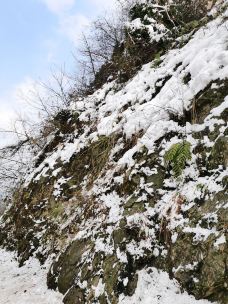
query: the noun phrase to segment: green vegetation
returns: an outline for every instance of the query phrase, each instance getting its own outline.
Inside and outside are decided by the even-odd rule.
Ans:
[[[179,177],[185,167],[185,165],[187,160],[191,160],[192,156],[191,151],[191,144],[185,140],[180,143],[175,143],[177,144],[172,145],[172,147],[166,152],[164,157],[166,164],[170,163],[174,172],[174,176],[177,177]]]

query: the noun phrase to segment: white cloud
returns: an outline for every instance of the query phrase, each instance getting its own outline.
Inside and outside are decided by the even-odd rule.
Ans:
[[[30,121],[34,123],[39,120],[39,111],[36,106],[36,104],[32,105],[31,101],[35,102],[36,94],[38,87],[37,83],[30,77],[26,77],[22,82],[14,86],[11,91],[5,96],[0,97],[0,148],[9,144],[14,143],[17,139],[13,133],[3,132],[2,131],[6,131],[13,130],[15,126],[20,133],[20,125],[14,123],[20,118],[22,118]]]
[[[5,103],[7,103],[3,100],[0,100],[0,129],[7,129],[9,127],[9,123],[14,117],[14,116],[11,109],[7,107]]]
[[[75,0],[41,0],[48,8],[51,12],[57,14],[61,14],[69,10],[74,6],[75,2]]]
[[[59,21],[60,28],[60,32],[66,35],[72,42],[76,44],[78,43],[81,36],[82,32],[85,32],[93,19],[97,17],[98,15],[104,11],[108,10],[115,7],[116,1],[117,0],[83,0],[92,7],[94,12],[93,15],[88,17],[84,14],[79,13],[75,14],[70,14],[70,12],[64,15],[61,15]]]
[[[86,28],[89,24],[92,19],[102,12],[109,9],[114,7],[116,0],[78,0],[78,5],[80,1],[84,2],[88,5],[93,9],[93,14],[87,17],[86,13],[75,12],[75,8],[76,0],[40,0],[47,6],[50,11],[58,16],[59,20],[58,19],[59,25],[59,32],[63,34],[71,41],[77,45],[79,38],[81,34]]]
[[[87,0],[89,3],[95,6],[102,11],[102,10],[107,9],[109,9],[115,7],[115,6],[117,2],[116,0]]]
[[[11,133],[3,132],[5,130],[11,130],[14,122],[16,118],[15,112],[12,111],[12,105],[11,100],[9,100],[6,98],[1,98],[0,101],[0,148],[1,148],[7,145],[11,144],[15,141],[15,137]]]
[[[33,100],[36,92],[36,84],[34,80],[28,77],[20,83],[14,86],[11,91],[5,96],[0,98],[0,129],[7,129],[11,128],[13,123],[19,114],[23,115],[27,115],[31,118],[34,114],[34,110],[29,102],[29,101]]]
[[[22,82],[16,85],[13,91],[12,95],[15,101],[15,102],[19,107],[24,106],[29,103],[29,101],[33,100],[35,95],[36,95],[38,89],[37,84],[32,78],[28,77],[26,77]]]
[[[80,36],[81,38],[81,33],[89,26],[90,22],[90,20],[85,16],[81,14],[78,14],[74,15],[70,15],[60,19],[60,32],[67,36],[70,40],[76,44],[78,43]]]
[[[84,27],[88,26],[90,22],[86,15],[79,12],[75,14],[75,4],[76,0],[41,0],[48,8],[52,13],[57,15],[58,17],[58,30],[61,34],[65,35],[68,39],[74,43],[77,43],[80,35],[84,29]],[[53,54],[49,54],[48,58],[53,58]],[[82,0],[89,3],[90,3],[91,0]],[[92,0],[93,3],[94,0]]]

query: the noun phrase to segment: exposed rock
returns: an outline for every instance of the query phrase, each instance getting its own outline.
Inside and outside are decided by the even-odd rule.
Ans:
[[[58,290],[65,295],[64,304],[86,303],[118,304],[121,296],[133,296],[138,283],[139,270],[155,267],[168,272],[170,278],[175,278],[183,288],[198,299],[206,299],[226,304],[228,272],[227,223],[228,216],[227,171],[228,158],[227,125],[227,70],[224,65],[227,54],[227,14],[216,17],[212,15],[197,24],[189,24],[184,30],[184,36],[174,40],[180,48],[167,52],[157,64],[156,60],[146,65],[127,83],[120,85],[118,80],[108,83],[93,94],[73,103],[75,110],[61,112],[54,119],[63,136],[57,132],[54,138],[45,148],[39,157],[33,172],[27,178],[23,189],[15,194],[12,205],[1,220],[0,244],[17,250],[21,264],[34,254],[43,262],[51,254],[54,260],[48,275],[48,287]],[[164,155],[174,146],[178,146],[184,142],[188,143],[189,157],[178,152],[181,163],[178,176],[174,174],[173,161],[177,156],[176,152],[167,162]],[[169,20],[165,20],[168,31],[158,43],[161,48],[175,28]],[[131,13],[146,16],[141,6]],[[162,34],[156,27],[156,34]],[[133,33],[138,37],[138,30]],[[70,137],[65,135],[72,132]]]

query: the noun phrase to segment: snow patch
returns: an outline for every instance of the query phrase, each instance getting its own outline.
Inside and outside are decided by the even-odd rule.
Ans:
[[[16,260],[13,253],[6,252],[5,250],[0,249],[0,285],[1,289],[0,302],[2,304],[58,304],[62,303],[63,297],[61,294],[47,289],[46,282],[46,278],[49,265],[40,266],[38,260],[31,258],[24,266],[19,268]]]
[[[209,304],[210,302],[206,300],[196,300],[193,296],[189,295],[185,292],[182,293],[178,284],[176,280],[170,280],[168,275],[166,272],[160,271],[155,268],[148,268],[138,272],[138,282],[136,290],[134,295],[130,297],[121,296],[118,304],[169,304]]]

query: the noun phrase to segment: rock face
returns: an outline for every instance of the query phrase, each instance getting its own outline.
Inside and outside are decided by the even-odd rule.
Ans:
[[[135,293],[138,281],[138,271],[151,267],[162,269],[179,282],[183,288],[198,299],[206,299],[226,304],[228,296],[227,233],[228,212],[227,177],[228,150],[227,135],[228,52],[226,43],[228,39],[226,10],[192,35],[183,37],[183,46],[168,52],[155,67],[155,61],[146,65],[126,84],[120,84],[116,81],[106,84],[92,95],[82,100],[73,101],[68,113],[62,113],[69,118],[61,133],[56,134],[37,159],[36,166],[25,182],[24,188],[14,196],[12,206],[1,219],[0,244],[17,249],[21,264],[31,255],[35,255],[43,262],[51,253],[55,258],[47,278],[48,286],[64,293],[64,304],[89,303],[119,303],[120,295],[131,296]],[[190,157],[186,155],[183,142],[188,142]],[[166,161],[165,154],[173,151],[171,161]],[[180,175],[174,176],[175,166],[180,166]],[[65,124],[65,120],[59,115],[57,124]]]

